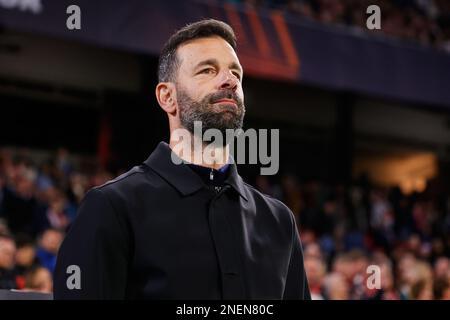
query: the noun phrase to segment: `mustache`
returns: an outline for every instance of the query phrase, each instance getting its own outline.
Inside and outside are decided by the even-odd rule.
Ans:
[[[234,100],[240,107],[242,105],[242,101],[241,100],[238,96],[235,91],[227,89],[225,89],[209,95],[207,100],[208,100],[211,104],[223,99],[230,99]]]

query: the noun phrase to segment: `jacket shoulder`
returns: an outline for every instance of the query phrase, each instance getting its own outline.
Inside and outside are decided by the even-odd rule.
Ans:
[[[109,195],[118,191],[122,192],[127,190],[131,190],[133,187],[137,186],[143,182],[145,178],[146,171],[146,167],[142,165],[134,167],[128,171],[108,181],[101,185],[93,187],[92,189],[98,190]]]

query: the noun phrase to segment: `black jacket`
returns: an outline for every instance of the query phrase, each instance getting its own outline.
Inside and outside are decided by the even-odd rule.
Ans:
[[[304,270],[302,250],[294,218],[290,210],[281,202],[261,193],[244,182],[237,172],[236,165],[232,164],[223,188],[218,192],[206,187],[204,181],[186,165],[175,165],[171,160],[171,148],[162,141],[145,162],[104,185],[90,190],[81,204],[78,214],[59,251],[54,281],[54,298],[59,299],[289,299],[311,299]],[[80,267],[81,288],[68,289],[67,280],[73,273],[67,268],[72,265]]]

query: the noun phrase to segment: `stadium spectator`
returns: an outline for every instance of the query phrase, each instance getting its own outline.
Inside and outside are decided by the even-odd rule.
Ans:
[[[16,251],[16,247],[14,241],[10,236],[0,235],[0,289],[12,289],[16,288],[16,285],[14,271],[14,259]]]
[[[32,291],[44,293],[52,293],[53,289],[53,283],[52,276],[48,269],[41,266],[35,266],[26,273],[25,280],[25,286],[24,290],[28,291]]]
[[[342,274],[337,272],[333,272],[325,277],[324,284],[324,294],[327,300],[348,300],[350,297],[349,287],[347,282],[345,278]]]
[[[60,230],[56,229],[46,229],[40,237],[39,241],[39,245],[37,251],[37,256],[42,266],[48,269],[52,273],[54,272],[58,250],[63,240],[64,234]]]
[[[21,289],[25,288],[25,284],[26,280],[25,277],[27,272],[39,263],[36,254],[36,248],[34,243],[31,237],[24,235],[20,235],[16,237],[16,246],[17,248],[15,256],[15,267],[14,271],[16,282],[17,289]]]
[[[305,255],[305,262],[304,260],[305,270],[308,278],[308,282],[310,287],[311,296],[312,300],[324,300],[323,291],[323,282],[326,275],[326,267],[324,262],[321,257],[310,255]]]

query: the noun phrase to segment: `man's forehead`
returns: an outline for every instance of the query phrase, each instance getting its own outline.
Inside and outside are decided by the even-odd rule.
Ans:
[[[232,46],[225,40],[219,37],[209,37],[207,38],[201,38],[192,40],[181,45],[177,51],[178,57],[183,64],[193,67],[200,62],[206,60],[214,59],[220,62],[231,63],[236,63],[240,66],[239,60]]]

